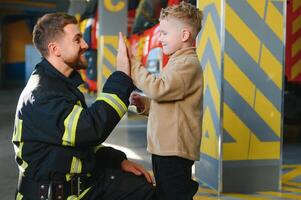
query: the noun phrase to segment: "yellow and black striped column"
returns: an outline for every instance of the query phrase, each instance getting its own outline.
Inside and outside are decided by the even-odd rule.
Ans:
[[[111,73],[115,71],[116,67],[116,60],[118,44],[118,34],[121,30],[126,36],[127,26],[127,0],[98,0],[99,23],[98,36],[98,73],[97,77],[98,83],[98,90],[101,91],[104,83],[110,75]]]
[[[285,22],[286,16],[286,0],[198,0],[198,7],[204,11],[204,25],[197,42],[198,53],[204,72],[204,103],[203,132],[200,161],[196,166],[196,175],[199,180],[204,182],[221,192],[251,192],[269,190],[278,190],[280,185],[281,149],[282,133],[284,65]]]

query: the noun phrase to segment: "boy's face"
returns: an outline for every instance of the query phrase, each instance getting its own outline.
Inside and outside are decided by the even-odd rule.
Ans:
[[[159,27],[160,31],[160,35],[159,40],[161,42],[163,49],[163,53],[167,55],[171,55],[178,50],[182,48],[183,48],[183,41],[182,26],[181,28],[182,22],[175,18],[171,17],[166,17],[160,21]]]

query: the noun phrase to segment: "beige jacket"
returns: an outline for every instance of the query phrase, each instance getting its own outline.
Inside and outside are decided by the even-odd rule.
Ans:
[[[193,160],[199,160],[200,145],[201,141],[202,115],[203,74],[195,48],[186,48],[176,52],[171,56],[167,65],[161,72],[158,77],[151,74],[137,61],[132,61],[132,68],[131,75],[136,86],[140,89],[151,99],[150,104],[146,104],[144,113],[147,113],[149,108],[149,114],[147,130],[147,149],[150,153],[163,156],[177,156]]]

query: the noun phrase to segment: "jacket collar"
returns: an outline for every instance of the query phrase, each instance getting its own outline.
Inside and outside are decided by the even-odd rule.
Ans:
[[[190,47],[182,49],[176,51],[175,53],[171,55],[169,59],[171,60],[180,56],[184,56],[189,55],[193,53],[193,55],[196,51],[196,47]]]
[[[44,70],[45,68],[45,72],[52,76],[53,76],[62,80],[68,84],[70,84],[76,87],[84,83],[84,82],[81,77],[81,76],[78,71],[74,70],[73,71],[69,77],[66,77],[57,70],[46,58],[42,58],[42,60],[41,62],[37,64],[36,68],[38,68],[40,65]]]

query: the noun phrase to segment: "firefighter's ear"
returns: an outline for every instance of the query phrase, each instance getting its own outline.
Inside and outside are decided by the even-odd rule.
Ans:
[[[60,51],[58,46],[57,43],[53,42],[51,42],[48,44],[48,48],[49,54],[54,55],[59,57],[60,55]]]

